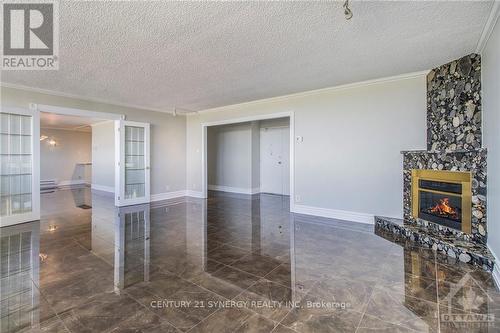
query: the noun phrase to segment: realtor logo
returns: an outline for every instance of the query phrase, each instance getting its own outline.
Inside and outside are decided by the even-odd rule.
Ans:
[[[2,8],[2,14],[3,22],[2,29],[3,45],[2,70],[53,70],[58,69],[58,2],[17,2],[15,3],[3,3]]]

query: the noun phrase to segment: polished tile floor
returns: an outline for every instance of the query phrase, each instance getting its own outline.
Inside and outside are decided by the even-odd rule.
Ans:
[[[0,332],[32,331],[63,332],[500,332],[500,296],[495,289],[491,275],[467,265],[454,265],[441,261],[428,249],[403,247],[374,234],[373,226],[347,222],[289,214],[288,198],[270,195],[246,196],[212,193],[208,200],[184,199],[169,203],[126,207],[118,210],[113,207],[111,198],[82,189],[60,191],[42,195],[42,221],[1,229],[1,283]],[[90,205],[92,209],[78,208],[83,204]]]

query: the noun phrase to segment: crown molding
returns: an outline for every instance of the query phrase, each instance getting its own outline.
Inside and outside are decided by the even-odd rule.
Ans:
[[[486,46],[496,24],[499,18],[500,14],[500,0],[495,0],[492,5],[488,18],[483,28],[482,33],[476,47],[475,53],[482,54]]]
[[[161,109],[151,108],[133,104],[123,103],[119,103],[114,101],[103,99],[86,97],[81,95],[68,93],[52,90],[38,88],[15,84],[3,82],[1,82],[1,86],[3,87],[21,90],[31,92],[44,94],[61,97],[77,99],[86,101],[90,102],[107,104],[111,105],[124,107],[138,109],[146,111],[158,112],[163,113],[173,114],[173,111],[169,111]],[[183,115],[186,113],[182,112],[181,113],[177,113],[177,115]]]
[[[51,126],[41,126],[40,129],[45,130],[50,130],[65,131],[76,132],[87,133],[91,133],[91,130],[86,130],[82,128],[77,128],[81,126],[77,126],[76,128],[63,128]],[[89,129],[91,126],[92,125],[88,125]]]
[[[222,111],[245,106],[256,105],[267,103],[274,103],[291,99],[297,98],[350,89],[402,80],[410,79],[427,75],[428,70],[413,72],[392,76],[363,81],[341,85],[313,90],[267,98],[223,106],[197,111],[190,111],[178,108],[182,112],[175,115],[191,116],[203,113]],[[2,82],[0,86],[4,87],[45,94],[63,97],[79,99],[91,102],[103,103],[118,106],[140,109],[147,111],[166,113],[174,115],[174,111],[169,111],[151,108],[147,108],[137,105],[118,103],[107,100],[90,98],[78,95],[43,89],[8,83]]]
[[[429,70],[413,72],[398,75],[357,82],[314,90],[307,91],[291,94],[257,100],[235,104],[202,110],[187,114],[186,115],[187,117],[202,113],[208,113],[228,110],[240,107],[263,104],[266,103],[273,103],[280,102],[292,99],[310,96],[356,88],[390,82],[415,78],[419,77],[426,76]]]

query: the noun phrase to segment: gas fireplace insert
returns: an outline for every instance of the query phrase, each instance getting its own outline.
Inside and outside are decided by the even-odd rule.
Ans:
[[[462,231],[467,233],[471,232],[471,172],[458,172],[435,170],[412,170],[412,213],[414,218],[424,220]]]

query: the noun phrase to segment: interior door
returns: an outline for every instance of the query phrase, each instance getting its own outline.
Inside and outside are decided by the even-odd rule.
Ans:
[[[261,180],[261,192],[266,193],[285,195],[289,195],[289,127],[272,127],[270,128],[261,128],[260,146],[261,150],[260,154],[261,166],[260,174]]]
[[[39,155],[40,137],[40,124],[38,111],[34,107],[29,109],[11,108],[1,108],[0,113],[0,201],[0,227],[36,220],[40,220],[40,204],[39,179],[40,159]]]
[[[116,166],[115,203],[118,206],[125,206],[148,203],[150,200],[150,124],[123,120],[115,121],[117,147],[116,152]]]

